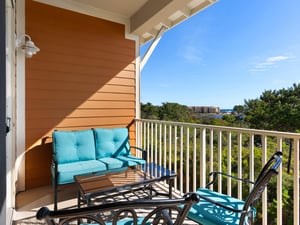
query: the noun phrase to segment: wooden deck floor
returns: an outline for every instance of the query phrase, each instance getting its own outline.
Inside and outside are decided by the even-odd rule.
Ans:
[[[51,185],[29,190],[25,192],[18,193],[16,197],[16,208],[14,212],[13,219],[13,225],[34,225],[38,224],[43,225],[46,223],[35,218],[36,213],[41,207],[46,206],[53,211],[53,190]],[[62,209],[73,208],[77,207],[77,188],[75,184],[69,184],[67,185],[60,186],[59,190],[58,209]],[[132,195],[131,193],[125,196],[130,200],[135,199],[134,192]],[[193,225],[198,224],[186,219],[185,225]],[[163,192],[166,190],[160,186],[156,186],[156,188]],[[115,200],[118,201],[119,195],[116,200],[113,197],[109,198],[109,201]]]

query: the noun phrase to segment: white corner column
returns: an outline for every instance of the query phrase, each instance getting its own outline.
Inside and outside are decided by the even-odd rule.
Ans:
[[[15,140],[14,140],[16,151],[15,167],[16,185],[16,190],[17,192],[25,190],[25,136],[26,138],[25,129],[25,57],[23,53],[16,51],[16,68],[14,97],[15,107],[15,112],[13,121],[15,125]],[[20,37],[20,35],[25,34],[25,0],[17,0],[16,3],[16,38]]]

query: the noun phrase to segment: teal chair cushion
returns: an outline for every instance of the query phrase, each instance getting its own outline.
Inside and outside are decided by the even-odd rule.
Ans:
[[[74,182],[74,176],[77,175],[87,174],[97,172],[105,171],[108,169],[107,168],[105,164],[97,160],[87,160],[89,161],[71,162],[73,163],[58,164],[58,184],[64,184]],[[52,171],[54,172],[54,168]]]
[[[53,131],[53,148],[56,159],[59,164],[79,161],[90,160],[96,159],[95,152],[95,148],[94,135],[92,130],[80,130],[76,131]]]
[[[130,154],[129,137],[127,128],[95,128],[94,131],[95,135],[96,153],[96,159],[98,159],[106,157],[115,157],[119,156],[128,155]]]
[[[207,225],[234,225],[232,224],[238,225],[241,214],[230,211],[209,202],[202,198],[201,197],[199,203],[193,205],[190,210],[187,217],[199,223]],[[200,188],[196,190],[199,194],[220,203],[233,208],[242,210],[244,206],[244,201],[240,200],[239,199],[215,192],[205,188]]]

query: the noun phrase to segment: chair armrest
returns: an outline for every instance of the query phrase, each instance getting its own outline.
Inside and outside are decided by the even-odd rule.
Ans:
[[[254,183],[254,182],[247,179],[240,178],[235,176],[231,175],[221,172],[217,171],[212,171],[214,172],[209,173],[209,176],[213,176],[213,177],[212,181],[207,184],[206,187],[207,188],[211,185],[215,183],[218,177],[218,175],[223,175],[221,176],[229,177],[233,179],[247,183],[255,184]]]
[[[130,148],[133,148],[142,152],[142,157],[145,161],[147,158],[147,151],[145,149],[135,146],[130,146]]]

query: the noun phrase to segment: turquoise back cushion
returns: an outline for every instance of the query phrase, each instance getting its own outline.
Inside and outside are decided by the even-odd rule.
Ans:
[[[94,135],[92,130],[80,130],[76,131],[53,131],[53,149],[56,159],[60,163],[66,163],[80,161],[95,159],[95,148]]]
[[[98,159],[106,157],[115,157],[119,156],[130,155],[129,137],[127,128],[95,128],[94,130],[95,134],[96,152],[96,158]]]

